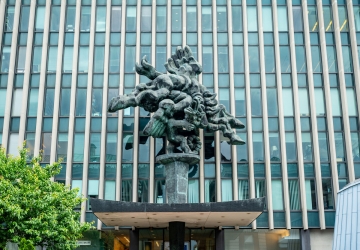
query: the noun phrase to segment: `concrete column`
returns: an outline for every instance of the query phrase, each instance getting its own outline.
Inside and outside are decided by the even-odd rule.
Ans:
[[[184,249],[185,233],[185,222],[173,221],[174,222],[169,222],[169,234],[170,250],[182,250]]]
[[[14,19],[13,26],[12,39],[10,57],[9,65],[8,80],[6,96],[6,100],[4,116],[3,130],[2,145],[6,148],[8,147],[8,143],[10,128],[10,121],[11,111],[12,99],[13,89],[14,75],[16,59],[17,51],[18,32],[20,13],[21,1],[17,1],[15,5]]]
[[[334,33],[336,49],[337,60],[338,72],[339,85],[341,101],[342,114],[343,128],[343,132],[345,143],[346,161],[347,159],[348,178],[349,182],[353,182],[355,180],[355,176],[353,158],[352,144],[351,140],[349,119],[347,98],[346,94],[346,90],[344,69],[342,48],[340,32],[341,32],[341,28],[339,24],[339,20],[337,0],[332,0],[333,23],[334,27]],[[359,70],[355,68],[352,70],[356,71]]]
[[[189,164],[180,161],[176,161],[165,165],[166,181],[166,192],[168,203],[187,203],[188,180],[188,176]]]
[[[149,137],[150,143],[150,164],[149,171],[150,169],[149,178],[149,202],[152,203],[154,202],[154,187],[155,183],[154,179],[155,163],[155,140],[153,137]],[[151,58],[150,58],[153,65],[156,65],[156,29],[154,28],[152,29],[151,42],[152,46],[151,47]],[[152,0],[152,26],[155,27],[156,23],[156,0]]]
[[[233,42],[232,29],[233,31],[232,22],[232,14],[231,1],[227,1],[228,29],[228,33],[229,63],[230,96],[229,101],[230,99],[230,108],[229,112],[235,117],[235,99],[234,76],[234,61]],[[232,176],[233,196],[233,200],[238,200],[238,187],[237,164],[238,161],[237,156],[237,148],[235,145],[231,145],[231,149],[232,171]]]
[[[255,198],[255,190],[254,167],[253,152],[252,131],[251,108],[251,100],[250,85],[249,64],[248,41],[247,18],[246,4],[246,0],[242,0],[243,27],[243,33],[244,45],[243,47],[244,51],[245,73],[244,72],[245,78],[245,94],[246,106],[247,138],[246,142],[247,142],[248,154],[249,176],[249,198]],[[256,219],[252,224],[252,229],[256,229]]]
[[[94,65],[93,63],[94,53],[95,28],[96,6],[96,0],[92,0],[91,7],[91,25],[92,29],[90,31],[89,51],[88,64],[88,81],[87,85],[86,108],[85,130],[84,151],[83,167],[82,186],[82,195],[87,198],[88,190],[88,176],[89,156],[90,134],[90,126],[92,114],[91,115],[92,95],[93,69]],[[85,222],[86,208],[86,201],[83,201],[81,207],[81,222]]]
[[[204,132],[201,128],[199,135],[201,142],[202,147],[200,152],[199,173],[199,182],[200,190],[199,188],[200,194],[200,202],[203,203],[205,202],[204,173],[204,167],[205,151],[204,136]],[[198,53],[198,59],[197,57],[198,62],[202,65],[202,30],[201,19],[202,15],[201,10],[201,0],[197,0],[197,25]],[[203,78],[201,73],[199,76],[199,83],[202,84],[202,80]]]
[[[217,228],[215,230],[215,250],[224,250],[225,248],[225,239],[224,230],[221,230]]]
[[[62,74],[63,70],[62,72],[63,53],[64,49],[65,25],[61,25],[60,25],[59,29],[58,38],[58,48],[57,55],[56,74],[55,84],[54,103],[54,107],[52,119],[53,119],[52,128],[52,135],[50,159],[50,163],[54,163],[56,156],[57,141],[58,133],[58,123],[59,119],[60,101],[61,86]],[[64,22],[65,20],[65,12],[64,10],[63,14]],[[60,21],[61,24],[63,24],[64,23]]]
[[[301,246],[301,250],[311,250],[310,237],[310,231],[308,230],[300,229],[300,234]]]
[[[289,201],[288,178],[287,166],[286,149],[285,131],[284,118],[284,113],[282,101],[283,100],[281,76],[280,50],[279,45],[278,29],[277,22],[278,18],[277,13],[277,5],[276,1],[272,1],[272,7],[274,30],[274,45],[275,51],[276,77],[276,81],[278,101],[278,114],[280,142],[281,154],[281,163],[283,186],[285,215],[286,223],[286,228],[291,230],[290,206]]]
[[[4,24],[5,20],[4,19],[6,18],[2,18],[1,20],[0,18],[0,48],[2,45],[2,41],[4,40],[2,40]],[[5,16],[5,12],[6,0],[0,2],[0,16],[4,17]]]
[[[136,229],[133,230],[129,230],[130,240],[130,246],[129,250],[139,250],[139,229],[134,228]]]
[[[72,68],[72,76],[71,83],[72,81],[70,96],[69,124],[68,131],[68,147],[67,151],[66,172],[66,185],[71,185],[72,168],[73,146],[74,137],[75,117],[75,110],[76,90],[76,86],[78,69],[79,39],[80,25],[81,3],[77,1],[76,10],[75,24],[74,37],[73,57]]]
[[[107,118],[107,108],[108,92],[109,68],[110,32],[111,0],[107,0],[106,13],[105,45],[104,62],[104,74],[103,91],[102,116],[101,137],[101,141],[100,162],[99,185],[99,196],[98,194],[99,199],[104,199],[105,187],[105,172],[106,152]],[[98,227],[97,225],[98,230],[101,230],[102,224],[100,220],[98,220]]]
[[[322,185],[321,168],[319,147],[317,122],[315,96],[314,90],[313,73],[313,68],[311,56],[311,49],[308,18],[308,11],[306,2],[302,2],[302,8],[304,24],[305,45],[306,55],[307,71],[307,75],[309,98],[309,104],[310,106],[312,138],[314,159],[316,188],[317,194],[317,200],[319,212],[320,227],[325,230],[325,222],[324,209],[323,196]]]
[[[300,112],[298,92],[298,84],[296,72],[297,72],[296,61],[295,46],[290,46],[291,62],[292,81],[292,85],[294,105],[294,114],[296,137],[296,141],[298,164],[299,178],[300,194],[301,208],[302,212],[303,228],[306,229],[308,228],[308,222],[306,201],[305,178],[304,169],[304,165],[302,145],[301,129],[300,116]],[[295,43],[293,27],[292,2],[287,0],[287,6],[289,25],[289,39],[290,45]]]
[[[132,201],[135,202],[137,201],[138,191],[138,167],[139,145],[139,121],[140,107],[135,107],[134,110],[134,122],[133,145],[133,169],[132,192]],[[141,29],[140,25],[141,19],[141,2],[139,1],[137,2],[136,13],[136,21],[137,19],[136,26],[136,50],[135,55],[136,60],[137,62],[140,56],[140,33]],[[140,75],[139,74],[135,74],[135,85],[139,84]]]
[[[261,0],[257,0],[257,6],[258,28],[259,39],[260,71],[261,87],[262,109],[263,131],[264,150],[264,154],[266,181],[267,203],[268,217],[269,229],[274,229],[273,212],[272,189],[271,174],[270,151],[269,133],[268,124],[267,98],[266,87],[265,61],[264,48],[264,40],[262,24],[262,4]]]
[[[19,133],[19,147],[22,147],[23,141],[24,143],[25,133],[26,119],[27,111],[28,97],[29,95],[28,90],[29,92],[30,78],[31,64],[33,45],[34,25],[34,21],[29,21],[27,41],[27,46],[26,50],[24,78],[23,87],[23,92],[22,99],[20,120]],[[31,2],[29,20],[35,20],[36,2],[37,1],[32,0]],[[45,20],[48,20],[49,14],[50,13],[45,13]],[[49,23],[47,23],[43,25],[47,25]]]
[[[117,151],[117,159],[116,182],[116,200],[119,201],[121,196],[121,168],[122,146],[122,141],[123,135],[122,137],[123,123],[123,111],[119,111],[118,114],[118,128]],[[121,32],[121,37],[120,58],[120,83],[124,83],[124,79],[125,51],[125,32]],[[122,14],[121,27],[121,31],[125,31],[126,9],[126,1],[122,1]],[[124,84],[119,85],[119,95],[122,95],[124,92]]]
[[[330,89],[328,64],[326,44],[325,31],[323,13],[323,9],[322,0],[317,0],[317,7],[319,27],[320,46],[321,50],[321,55],[323,75],[324,90],[325,100],[326,114],[327,124],[328,138],[329,152],[329,156],[331,164],[331,172],[333,188],[334,202],[336,202],[337,197],[337,193],[339,189],[338,176],[337,164],[335,143],[334,132],[334,127],[332,117],[333,117],[332,112],[332,105]]]
[[[218,90],[218,51],[217,46],[218,48],[217,39],[217,7],[216,0],[212,0],[212,22],[213,28],[212,26],[213,33],[212,31],[213,37],[213,56],[214,64],[213,62],[214,88],[215,92],[219,91]],[[221,202],[222,198],[221,193],[221,173],[220,166],[221,162],[220,139],[220,131],[215,131],[214,134],[215,156],[215,162],[216,184],[216,200],[217,202]],[[219,100],[219,96],[217,94],[216,98],[218,102]]]

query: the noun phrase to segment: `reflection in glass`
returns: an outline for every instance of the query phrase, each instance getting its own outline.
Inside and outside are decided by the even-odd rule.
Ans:
[[[5,19],[6,21],[4,25],[4,30],[7,31],[12,31],[13,29],[13,25],[14,17],[15,7],[9,7],[11,6],[7,7],[5,15]]]
[[[212,16],[211,7],[206,6],[202,6],[202,10],[201,8],[202,14],[202,31],[212,31]]]
[[[182,26],[182,8],[179,6],[174,6],[173,8],[172,6],[171,20],[172,18],[171,27],[172,27],[171,31],[176,32],[176,31],[181,32]]]
[[[136,31],[136,7],[134,6],[129,6],[127,7],[126,18],[126,31]]]
[[[281,68],[281,72],[291,72],[291,67],[290,54],[289,47],[287,46],[280,46],[280,58]]]
[[[72,6],[68,6],[66,9],[66,15],[65,28],[67,32],[74,32],[75,26],[75,25],[76,7]],[[89,19],[89,23],[90,25],[90,21]],[[89,6],[88,8],[90,8]]]
[[[240,6],[232,6],[232,27],[233,31],[242,31],[242,11]]]
[[[105,31],[106,25],[106,7],[104,6],[97,6],[96,9],[96,30],[97,32],[101,31]]]
[[[187,8],[186,6],[187,16],[187,22],[186,20],[187,27],[187,31],[197,31],[197,10],[195,6],[188,6]]]
[[[262,9],[262,21],[263,31],[271,31],[273,30],[272,23],[273,25],[272,18],[272,13],[271,6],[263,6]]]
[[[84,146],[83,148],[84,142],[84,134],[80,133],[76,133],[74,136],[73,155],[73,161],[76,162],[82,162],[84,157]]]
[[[198,203],[200,201],[199,198],[199,180],[194,179],[190,179],[188,182],[188,203]]]
[[[295,180],[289,179],[288,183],[289,191],[290,211],[291,210],[300,210],[300,197],[298,181],[297,179]]]
[[[230,179],[222,179],[221,181],[221,185],[222,201],[229,201],[233,200],[232,197],[232,180]]]
[[[132,201],[132,180],[122,180],[121,183],[121,201],[125,201],[129,202]]]
[[[121,6],[112,6],[111,11],[111,23],[110,28],[111,26],[111,32],[120,32],[121,30]]]
[[[257,19],[257,13],[256,6],[248,6],[247,9],[247,18],[248,30],[249,32],[253,31],[257,31],[258,30]]]
[[[145,32],[150,31],[151,31],[152,22],[151,15],[151,7],[149,6],[142,6],[141,9],[141,31]]]
[[[156,30],[159,31],[166,31],[166,23],[167,25],[166,18],[166,7],[161,6],[157,6],[156,9]]]
[[[216,200],[215,191],[216,193],[216,184],[215,179],[205,179],[205,202],[215,202]]]
[[[312,178],[311,180],[305,180],[306,199],[306,205],[308,210],[312,210],[317,209],[316,198],[315,186],[315,182]]]
[[[273,180],[271,181],[272,195],[273,210],[282,210],[284,209],[283,202],[282,182],[281,180]]]

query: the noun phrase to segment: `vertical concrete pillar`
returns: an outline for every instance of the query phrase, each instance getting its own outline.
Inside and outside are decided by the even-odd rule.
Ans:
[[[215,250],[224,250],[225,248],[225,243],[224,230],[219,230],[221,229],[217,228],[215,230]]]
[[[310,231],[308,230],[301,229],[300,231],[301,247],[302,250],[311,250],[310,237]]]
[[[129,250],[138,250],[139,248],[139,229],[137,228],[133,230],[129,230],[130,241],[130,245]]]
[[[185,231],[185,222],[173,221],[174,222],[169,222],[169,234],[170,250],[182,250],[184,249]]]

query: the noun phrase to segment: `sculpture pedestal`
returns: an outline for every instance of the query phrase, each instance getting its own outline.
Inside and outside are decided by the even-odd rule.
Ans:
[[[180,153],[173,153],[171,154],[161,155],[156,158],[157,162],[162,164],[165,166],[166,180],[166,193],[167,203],[171,204],[174,203],[187,203],[188,181],[188,175],[189,165],[197,164],[200,160],[199,155]]]
[[[193,165],[198,163],[200,161],[200,157],[198,155],[181,153],[174,153],[158,156],[156,159],[157,162],[162,164],[165,166],[166,180],[166,193],[167,203],[171,204],[176,203],[187,203],[188,183],[188,175],[189,165]],[[170,250],[184,250],[185,228],[185,222],[173,221],[169,223],[169,236]]]

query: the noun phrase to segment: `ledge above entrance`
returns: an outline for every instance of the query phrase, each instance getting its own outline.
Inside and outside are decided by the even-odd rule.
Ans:
[[[133,226],[139,228],[163,228],[168,227],[170,221],[180,221],[185,222],[185,226],[191,228],[212,228],[222,226],[247,226],[259,216],[263,212],[265,201],[265,197],[260,198],[236,201],[204,203],[192,203],[170,204],[130,202],[112,201],[91,198],[91,205],[93,213],[107,226]]]

